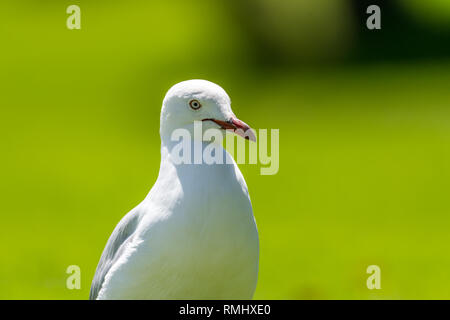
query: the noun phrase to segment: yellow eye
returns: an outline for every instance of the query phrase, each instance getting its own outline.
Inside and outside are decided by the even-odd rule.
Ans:
[[[195,110],[199,109],[201,106],[200,102],[197,100],[191,100],[189,103],[190,107]]]

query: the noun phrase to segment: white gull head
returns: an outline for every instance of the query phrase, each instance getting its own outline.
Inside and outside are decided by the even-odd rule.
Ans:
[[[183,128],[189,131],[193,137],[194,121],[203,121],[202,127],[204,131],[211,128],[233,131],[237,134],[249,140],[255,141],[256,137],[252,129],[244,122],[238,119],[231,109],[231,101],[227,93],[218,85],[206,80],[188,80],[176,84],[169,89],[164,99],[161,113],[160,128],[161,137],[163,141],[167,140],[174,130]]]

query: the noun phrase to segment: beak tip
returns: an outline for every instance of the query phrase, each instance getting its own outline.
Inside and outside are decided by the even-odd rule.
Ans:
[[[236,118],[231,118],[231,122],[235,127],[234,132],[246,139],[251,141],[256,142],[256,135],[253,129],[244,122]]]
[[[246,131],[246,139],[251,141],[256,142],[257,138],[256,140],[256,136],[253,130],[254,129],[249,129],[248,132],[249,130],[248,134]]]

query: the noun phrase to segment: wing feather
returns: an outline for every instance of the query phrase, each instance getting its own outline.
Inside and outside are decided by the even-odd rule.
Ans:
[[[94,300],[96,299],[102,287],[106,275],[109,271],[114,263],[118,260],[126,247],[128,242],[133,238],[133,235],[136,230],[140,217],[138,208],[135,208],[122,218],[122,219],[115,228],[108,241],[102,254],[93,279],[90,291],[89,299]]]

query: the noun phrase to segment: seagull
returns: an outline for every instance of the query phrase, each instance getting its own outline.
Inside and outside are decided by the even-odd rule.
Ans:
[[[172,152],[178,142],[172,139],[173,131],[181,128],[190,133],[192,146],[200,146],[204,150],[211,141],[205,141],[194,134],[194,122],[201,121],[203,128],[231,131],[247,139],[255,141],[255,134],[247,124],[236,117],[231,108],[231,100],[225,91],[218,85],[206,80],[188,80],[179,83],[170,88],[163,101],[160,119],[161,159],[158,178],[145,199],[121,219],[113,231],[102,254],[93,279],[89,299],[121,299],[187,300],[252,299],[257,283],[259,255],[259,244],[258,233],[247,186],[242,174],[232,156],[223,148],[224,163],[179,163]]]

